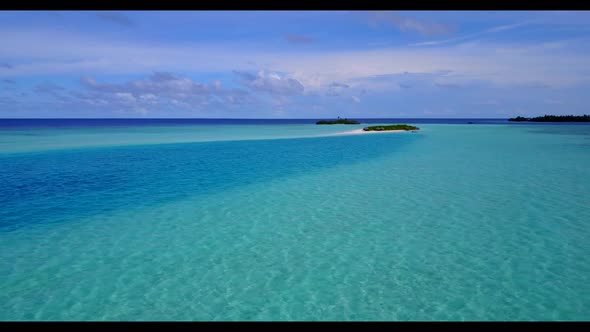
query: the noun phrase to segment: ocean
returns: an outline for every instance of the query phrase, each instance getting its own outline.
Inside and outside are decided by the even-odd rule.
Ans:
[[[308,321],[551,320],[590,320],[590,124],[510,123],[504,119],[359,119],[364,123],[406,123],[421,127],[418,132],[336,135],[365,125],[316,126],[313,119],[282,120],[196,119],[0,119],[0,320],[138,320]]]

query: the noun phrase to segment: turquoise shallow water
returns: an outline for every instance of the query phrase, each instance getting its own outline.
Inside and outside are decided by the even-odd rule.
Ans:
[[[246,140],[317,137],[363,128],[363,125],[332,126],[325,126],[294,124],[266,125],[254,124],[228,124],[226,125],[184,125],[166,126],[135,126],[115,127],[79,128],[75,127],[62,129],[46,128],[36,128],[32,130],[28,128],[11,128],[0,131],[0,153],[36,152],[41,151],[82,148],[123,146],[153,144]]]
[[[314,137],[343,129],[305,125],[207,128],[207,133],[194,134],[185,126],[175,133],[170,127],[134,129],[140,133],[118,129],[31,131],[21,137],[13,130],[0,133],[0,140],[13,142],[1,148],[0,165],[0,320],[590,320],[590,151],[590,126],[490,125],[419,124],[421,132]],[[107,144],[95,144],[101,130]],[[45,139],[30,139],[39,134]]]

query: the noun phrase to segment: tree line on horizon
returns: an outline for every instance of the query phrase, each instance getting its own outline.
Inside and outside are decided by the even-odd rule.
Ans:
[[[529,118],[518,116],[517,117],[508,119],[508,121],[517,121],[517,122],[521,121],[544,122],[590,122],[590,115],[585,114],[583,115],[547,115]]]

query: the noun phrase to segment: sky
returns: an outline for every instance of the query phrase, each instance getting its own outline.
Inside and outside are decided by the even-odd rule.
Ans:
[[[0,16],[0,118],[333,118],[337,116],[355,118],[501,118],[550,114],[590,114],[590,11],[580,11],[232,11],[1,11]]]

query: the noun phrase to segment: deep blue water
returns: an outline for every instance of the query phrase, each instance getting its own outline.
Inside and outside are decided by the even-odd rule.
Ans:
[[[295,139],[215,142],[156,145],[124,146],[107,149],[80,149],[18,154],[0,159],[0,205],[12,207],[0,210],[0,232],[13,230],[30,224],[62,221],[83,216],[106,212],[129,206],[147,205],[181,199],[187,196],[197,196],[272,179],[317,171],[323,168],[349,164],[374,158],[395,151],[398,144],[407,144],[409,138],[418,140],[419,136],[403,137],[397,136],[387,137],[389,144],[374,146],[374,137],[343,137],[301,138]]]

